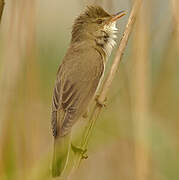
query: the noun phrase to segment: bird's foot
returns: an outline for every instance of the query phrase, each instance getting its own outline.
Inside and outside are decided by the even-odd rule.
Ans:
[[[88,157],[87,153],[87,149],[83,149],[79,147],[74,146],[76,145],[71,144],[72,151],[75,153],[81,154],[82,159],[87,159]]]
[[[106,106],[107,98],[105,98],[104,102],[101,102],[99,99],[99,95],[97,95],[95,99],[96,103],[96,105],[102,108],[102,107],[106,107],[107,105]]]

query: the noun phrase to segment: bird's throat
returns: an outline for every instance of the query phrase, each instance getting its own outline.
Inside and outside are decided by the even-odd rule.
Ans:
[[[116,44],[115,40],[117,36],[116,37],[116,33],[118,30],[116,27],[116,23],[113,23],[109,26],[106,25],[102,31],[101,36],[97,36],[95,39],[96,43],[97,46],[101,47],[108,57],[111,53],[113,48]]]

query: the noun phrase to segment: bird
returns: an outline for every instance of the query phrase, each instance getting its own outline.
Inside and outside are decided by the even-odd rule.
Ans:
[[[52,163],[52,176],[54,177],[61,176],[67,165],[71,141],[71,133],[73,125],[85,114],[90,104],[97,94],[96,93],[101,82],[105,69],[105,65],[109,56],[110,56],[112,50],[116,43],[115,39],[117,38],[116,34],[119,30],[116,26],[116,21],[125,14],[125,10],[112,15],[106,12],[102,7],[94,5],[86,7],[84,11],[76,18],[72,27],[71,40],[69,47],[58,69],[53,92],[52,104],[51,121],[52,129],[54,140],[54,149]]]

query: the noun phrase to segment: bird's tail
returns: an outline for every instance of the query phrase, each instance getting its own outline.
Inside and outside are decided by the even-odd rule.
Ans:
[[[52,176],[54,177],[61,176],[63,171],[65,170],[67,164],[70,148],[70,141],[71,137],[70,132],[69,134],[61,137],[57,137],[54,141],[54,149],[52,165]]]

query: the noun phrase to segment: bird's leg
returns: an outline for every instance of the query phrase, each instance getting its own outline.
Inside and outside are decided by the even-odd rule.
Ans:
[[[82,158],[83,159],[87,159],[88,157],[87,153],[86,155],[87,149],[83,149],[79,147],[74,146],[76,145],[71,144],[72,151],[76,154],[76,153],[81,154]]]
[[[96,100],[96,105],[100,107],[106,107],[107,98],[105,98],[104,102],[99,101],[99,95],[96,95],[95,102]]]

